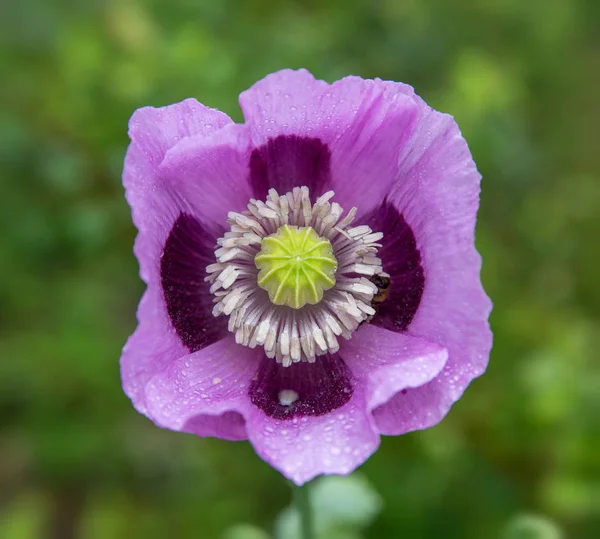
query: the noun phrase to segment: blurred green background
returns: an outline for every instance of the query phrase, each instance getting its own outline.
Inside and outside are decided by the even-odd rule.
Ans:
[[[345,0],[300,2],[180,0],[9,0],[0,7],[0,419],[0,536],[4,539],[221,538],[230,526],[243,521],[270,529],[274,517],[289,503],[289,489],[281,477],[255,456],[250,446],[162,431],[135,413],[120,387],[118,364],[121,347],[135,326],[135,310],[143,288],[131,249],[135,235],[120,181],[128,117],[141,105],[165,105],[192,96],[241,120],[236,95],[267,73],[285,67],[305,67],[328,81],[350,74],[409,82],[431,105],[456,116],[484,178],[477,244],[484,257],[483,281],[496,306],[491,318],[496,340],[487,374],[476,381],[442,424],[430,430],[384,440],[380,450],[361,470],[384,500],[383,511],[364,533],[368,538],[500,538],[513,520],[525,514],[539,515],[556,523],[568,538],[600,538],[600,367],[600,168],[598,156],[600,113],[600,3],[594,0]]]

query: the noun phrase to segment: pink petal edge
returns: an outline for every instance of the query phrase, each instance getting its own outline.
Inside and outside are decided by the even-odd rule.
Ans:
[[[283,135],[296,135],[302,137],[315,137],[325,143],[331,152],[331,185],[324,186],[316,196],[331,188],[336,192],[335,200],[347,210],[356,205],[359,215],[369,213],[389,191],[397,178],[399,153],[413,131],[418,117],[418,106],[413,96],[397,91],[390,91],[390,84],[379,80],[365,80],[358,77],[346,77],[330,85],[313,77],[307,70],[284,70],[268,75],[240,95],[240,104],[255,147],[263,145],[270,139]]]
[[[474,233],[479,202],[480,176],[474,164],[467,145],[452,117],[435,111],[420,100],[421,120],[413,137],[407,144],[400,158],[400,180],[389,199],[403,215],[414,232],[421,255],[425,278],[425,288],[419,307],[408,329],[410,335],[419,336],[448,348],[449,359],[442,373],[431,382],[411,392],[411,400],[396,396],[376,411],[375,415],[378,427],[383,434],[396,435],[412,430],[430,427],[440,421],[459,398],[472,380],[482,374],[486,369],[492,344],[492,336],[488,321],[492,305],[481,284],[480,278],[481,258],[474,245]]]

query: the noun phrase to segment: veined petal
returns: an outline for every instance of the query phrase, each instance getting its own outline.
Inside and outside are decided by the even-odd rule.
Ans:
[[[169,186],[157,173],[157,169],[168,150],[187,137],[207,137],[231,122],[227,115],[204,106],[193,99],[188,99],[183,102],[161,108],[147,107],[136,110],[129,123],[129,133],[131,141],[125,160],[123,175],[123,181],[127,199],[132,209],[133,220],[140,233],[136,241],[136,254],[140,262],[140,269],[142,277],[147,283],[150,279],[151,267],[156,266],[166,238],[174,222],[186,207],[185,200],[172,191]]]
[[[405,426],[398,428],[397,414],[409,414],[415,428],[424,428],[438,422],[461,395],[472,379],[482,374],[486,368],[493,339],[487,322],[492,304],[481,286],[480,275],[481,259],[474,246],[474,231],[479,199],[480,175],[477,171],[465,141],[452,117],[434,111],[421,102],[421,118],[416,132],[405,148],[400,160],[400,175],[402,179],[387,200],[404,218],[414,234],[421,258],[425,284],[419,306],[407,330],[409,334],[427,339],[446,347],[449,352],[449,359],[442,373],[431,383],[409,392],[414,408],[407,407],[405,396],[397,396],[376,412],[378,426],[384,434],[399,434],[405,431]]]
[[[270,400],[248,410],[246,424],[249,439],[261,457],[297,484],[301,484],[320,474],[348,474],[364,462],[379,446],[379,433],[372,414],[374,409],[407,388],[417,387],[430,381],[441,371],[447,358],[446,349],[424,340],[366,325],[351,340],[343,343],[340,356],[331,356],[324,362],[322,357],[313,365],[304,365],[301,380],[294,380],[293,366],[287,369],[277,365],[281,372],[266,382],[260,376],[257,380]],[[278,391],[296,388],[298,400],[286,407],[277,402]],[[332,376],[337,370],[347,374]],[[251,397],[256,394],[250,386]]]
[[[138,325],[135,331],[129,338],[123,349],[120,362],[123,388],[135,407],[140,413],[147,414],[147,409],[145,399],[144,388],[148,380],[167,365],[185,355],[189,352],[172,328],[168,315],[164,306],[164,300],[159,283],[151,281],[140,302],[137,313]]]
[[[344,343],[341,348],[341,352],[358,385],[364,385],[367,401],[367,409],[371,412],[399,393],[409,388],[417,388],[431,381],[441,372],[448,358],[448,352],[444,347],[432,342],[405,334],[391,331],[370,325],[365,325],[354,335],[352,340]]]
[[[215,436],[232,440],[246,439],[243,421],[243,415],[249,407],[248,390],[252,377],[256,371],[261,354],[255,350],[236,345],[234,339],[230,336],[198,351],[173,361],[162,371],[156,374],[148,383],[145,389],[148,414],[150,418],[162,427],[180,431],[189,432],[202,436]]]
[[[190,136],[208,136],[232,121],[224,114],[204,106],[191,98],[180,103],[161,108],[146,107],[135,112],[130,121],[129,130],[132,141],[128,149],[124,164],[123,179],[127,199],[132,209],[133,220],[139,232],[135,242],[134,251],[140,265],[140,276],[148,286],[138,309],[138,326],[124,348],[121,360],[123,387],[139,411],[144,412],[145,402],[142,388],[154,374],[175,359],[189,352],[172,325],[164,298],[161,274],[161,260],[167,240],[177,220],[187,208],[185,201],[172,190],[160,177],[157,170],[167,151],[183,139]],[[210,241],[212,246],[218,232]]]
[[[228,116],[220,111],[205,106],[194,99],[189,98],[179,103],[158,108],[152,107],[144,107],[135,111],[129,122],[129,135],[133,143],[140,149],[152,169],[156,168],[162,161],[167,151],[184,138],[194,136],[208,136],[233,121]]]
[[[314,102],[329,88],[329,84],[323,81],[315,79],[311,73],[304,69],[295,70],[285,69],[268,75],[240,94],[239,101],[247,124],[252,126],[253,141],[256,147],[279,135],[296,135],[309,138],[315,136],[315,120],[316,112],[312,107]]]
[[[344,207],[357,206],[362,215],[377,205],[396,181],[398,157],[403,146],[410,136],[416,123],[418,110],[417,103],[413,97],[390,89],[388,85],[379,80],[364,80],[358,77],[348,77],[330,85],[316,80],[305,70],[296,71],[285,70],[268,76],[240,95],[240,103],[255,147],[262,149],[275,142],[280,146],[287,144],[298,146],[298,140],[319,141],[323,147],[318,156],[330,153],[331,158],[319,166],[330,164],[330,174],[323,172],[320,181],[311,187],[317,196],[331,188],[336,191],[338,199]],[[315,161],[314,155],[286,150],[294,160],[303,162],[293,164],[296,169],[306,168],[305,160]],[[266,196],[265,186],[258,184],[257,197]],[[280,185],[276,184],[269,186],[284,191],[288,189],[288,184]]]
[[[136,240],[135,252],[140,264],[142,278],[147,282],[147,288],[137,310],[138,326],[124,347],[121,359],[121,374],[124,389],[138,410],[144,413],[145,407],[143,388],[152,376],[174,360],[215,342],[227,334],[226,324],[212,317],[212,296],[209,291],[209,285],[204,281],[206,265],[212,260],[214,242],[195,218],[182,213],[170,224],[170,219],[150,232],[140,232]]]
[[[413,98],[396,92],[390,92],[387,84],[378,79],[366,80],[356,77],[347,77],[334,83],[331,87],[331,92],[326,92],[319,103],[322,111],[337,110],[337,116],[327,120],[333,124],[332,159],[332,188],[343,205],[358,207],[358,219],[378,205],[398,179],[397,161],[402,149],[414,130],[417,120],[417,105]],[[348,118],[347,123],[340,125],[341,118]]]
[[[276,419],[267,415],[258,407],[248,411],[246,425],[248,437],[258,454],[267,462],[297,484],[302,484],[321,474],[348,474],[365,461],[379,446],[379,436],[376,431],[372,417],[366,411],[366,398],[363,387],[354,390],[352,397],[346,404],[324,415],[295,417],[291,420]]]
[[[123,175],[127,198],[132,208],[133,219],[139,231],[134,246],[134,252],[139,262],[141,277],[147,285],[147,289],[139,305],[137,313],[138,326],[125,345],[121,359],[121,373],[124,390],[140,412],[145,413],[143,386],[156,370],[160,370],[173,359],[188,352],[172,328],[163,297],[160,275],[160,260],[165,243],[171,229],[181,210],[177,201],[168,193],[156,187],[156,177],[147,160],[138,147],[132,143],[127,153]]]
[[[176,195],[191,213],[214,230],[222,231],[228,212],[244,210],[253,193],[247,181],[249,152],[249,142],[246,127],[234,124],[229,124],[210,136],[198,135],[183,139],[168,151],[158,170],[159,177]]]

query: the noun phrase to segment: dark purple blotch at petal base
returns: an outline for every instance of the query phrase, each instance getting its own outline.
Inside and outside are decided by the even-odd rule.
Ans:
[[[227,324],[225,319],[217,319],[212,314],[213,296],[210,292],[210,284],[204,281],[207,265],[214,263],[215,238],[196,218],[182,213],[175,222],[166,241],[161,260],[161,282],[168,313],[174,328],[184,345],[193,353],[217,341],[227,335]]]
[[[408,328],[419,306],[425,285],[424,271],[421,265],[421,258],[414,234],[412,230],[403,217],[393,205],[385,200],[382,205],[371,214],[364,222],[376,232],[383,232],[382,246],[379,250],[378,255],[382,260],[383,270],[390,275],[390,285],[387,299],[379,306],[377,314],[370,323],[394,331],[403,331]]]
[[[288,367],[284,367],[273,359],[264,358],[249,389],[250,400],[267,415],[276,419],[290,419],[296,416],[319,416],[324,415],[344,405],[351,398],[353,391],[353,386],[350,373],[346,365],[338,355],[328,355],[318,357],[315,363],[301,362],[295,363]],[[283,390],[295,390],[300,398],[294,403],[288,406],[280,405],[279,394]]]
[[[330,169],[331,153],[328,147],[317,138],[300,137],[295,135],[281,135],[268,141],[267,144],[253,150],[250,157],[250,170],[249,181],[255,197],[260,200],[264,200],[270,188],[276,189],[280,195],[291,191],[294,187],[307,186],[313,198],[317,197],[326,192],[330,183],[331,175]]]

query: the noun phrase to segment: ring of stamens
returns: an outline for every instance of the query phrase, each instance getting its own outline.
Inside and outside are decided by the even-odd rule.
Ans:
[[[317,356],[339,351],[338,337],[349,339],[360,324],[375,314],[371,302],[378,289],[368,278],[377,275],[384,275],[377,253],[383,233],[375,233],[366,225],[351,227],[357,211],[354,207],[343,217],[343,210],[339,204],[330,200],[334,195],[333,191],[326,192],[311,204],[308,187],[297,187],[282,196],[271,188],[265,202],[252,199],[243,213],[232,212],[228,214],[229,231],[219,240],[215,255],[217,262],[206,267],[214,299],[213,316],[229,315],[228,329],[235,334],[236,343],[251,347],[262,346],[267,356],[286,366],[299,361],[315,362]],[[306,296],[315,303],[294,298],[282,304],[272,301],[271,294],[259,284],[261,268],[260,253],[268,254],[269,237],[287,233],[285,227],[292,231],[308,234],[305,229],[310,228],[314,234],[313,241],[327,240],[337,267],[330,273],[334,283],[330,288],[325,281],[321,294]],[[297,289],[297,284],[290,280],[287,284],[292,291]],[[268,252],[262,253],[266,244]]]

